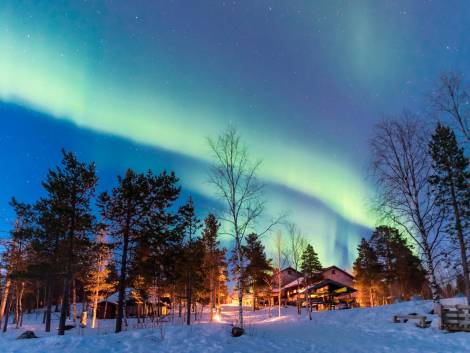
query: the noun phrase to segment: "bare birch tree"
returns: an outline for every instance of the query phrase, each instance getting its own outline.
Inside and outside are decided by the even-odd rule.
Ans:
[[[225,205],[225,213],[220,219],[228,226],[227,231],[234,240],[235,244],[234,248],[237,265],[239,269],[237,276],[237,280],[239,308],[238,316],[239,326],[243,329],[243,277],[244,263],[242,245],[249,230],[253,228],[265,209],[265,201],[263,195],[264,185],[257,179],[257,172],[261,164],[260,160],[254,163],[250,160],[247,148],[243,143],[237,129],[230,127],[214,139],[209,138],[208,142],[213,155],[214,161],[209,175],[211,184],[215,186],[218,196]],[[263,232],[258,234],[264,234],[272,225]]]
[[[281,232],[277,232],[274,240],[275,252],[276,257],[275,260],[276,275],[277,279],[276,279],[278,299],[278,316],[281,317],[282,283],[281,271],[285,258],[283,248],[283,241]]]
[[[451,118],[454,126],[456,126],[467,143],[470,143],[470,91],[469,87],[466,87],[460,75],[456,73],[443,73],[439,80],[437,88],[429,96],[432,106],[440,113],[444,114]]]
[[[427,149],[429,135],[424,125],[412,115],[405,112],[399,119],[383,121],[376,126],[374,136],[371,141],[372,163],[372,172],[378,188],[378,196],[375,204],[377,212],[385,220],[391,221],[400,227],[414,240],[424,259],[433,299],[435,303],[439,301],[438,285],[435,272],[437,261],[439,254],[438,250],[442,238],[443,214],[438,206],[429,181],[429,177],[432,173],[432,164]]]
[[[295,271],[299,271],[301,264],[301,258],[306,246],[306,241],[297,225],[293,223],[288,223],[287,227],[288,229],[289,242],[288,255],[289,261],[291,265]],[[301,279],[297,276],[297,290],[296,301],[297,311],[298,315],[301,315],[300,287],[301,283]]]

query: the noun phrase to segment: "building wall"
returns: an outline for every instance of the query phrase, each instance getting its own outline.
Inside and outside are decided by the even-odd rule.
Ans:
[[[352,278],[348,275],[343,272],[335,268],[330,268],[332,269],[329,269],[323,273],[323,277],[326,279],[330,279],[338,282],[348,286],[352,287]]]
[[[296,270],[290,269],[289,268],[282,271],[281,272],[281,285],[283,286],[295,280],[299,277],[302,276],[295,271]]]

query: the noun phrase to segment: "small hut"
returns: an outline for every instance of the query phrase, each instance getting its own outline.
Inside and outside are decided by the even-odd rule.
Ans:
[[[158,298],[150,297],[142,303],[137,303],[131,294],[132,294],[132,288],[126,288],[125,295],[125,313],[126,317],[133,317],[164,316],[168,315],[171,302],[169,297],[163,296]],[[97,313],[97,318],[102,319],[116,319],[117,307],[119,293],[116,292],[106,298],[98,302]]]

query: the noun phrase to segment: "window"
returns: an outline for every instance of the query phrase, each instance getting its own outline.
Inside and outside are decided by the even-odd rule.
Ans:
[[[335,269],[332,269],[332,274],[336,274],[336,273]]]

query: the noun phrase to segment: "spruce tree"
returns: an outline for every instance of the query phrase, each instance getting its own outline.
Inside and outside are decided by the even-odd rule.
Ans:
[[[301,271],[304,275],[306,284],[308,285],[312,283],[313,280],[319,279],[319,273],[321,276],[321,272],[323,268],[316,252],[311,244],[307,244],[307,245],[302,255],[301,260]]]
[[[311,244],[307,244],[307,245],[301,257],[301,271],[304,276],[304,281],[307,288],[313,282],[321,279],[321,273],[322,269],[323,269],[317,254]],[[305,295],[308,295],[309,311],[309,319],[312,320],[312,304],[310,298],[310,289],[305,289]]]
[[[421,265],[421,261],[413,252],[413,250],[401,233],[395,228],[387,226],[378,226],[372,234],[369,244],[373,247],[378,260],[382,267],[382,283],[387,287],[389,302],[398,299],[408,299],[411,295],[421,291],[425,282],[425,274]]]
[[[448,217],[449,223],[447,228],[452,240],[457,243],[460,251],[460,264],[462,267],[464,288],[466,297],[470,302],[470,287],[468,255],[467,249],[469,245],[470,227],[470,189],[469,182],[470,178],[469,161],[465,156],[463,148],[459,147],[454,133],[452,129],[439,123],[436,128],[429,144],[429,150],[433,160],[433,166],[434,174],[430,177],[430,181],[434,188],[433,191],[436,194],[439,205]]]
[[[368,300],[370,305],[373,306],[376,304],[376,293],[381,281],[383,269],[378,260],[376,252],[366,239],[363,238],[358,247],[358,256],[353,265],[353,270],[355,278],[354,280],[359,290],[360,294],[364,294],[368,291]]]
[[[264,287],[271,274],[272,270],[271,261],[267,259],[264,246],[259,238],[257,234],[251,233],[246,237],[246,245],[242,246],[244,258],[247,260],[247,264],[243,272],[244,281],[251,287],[253,298],[253,310],[256,310],[256,306],[258,290],[260,287]]]

